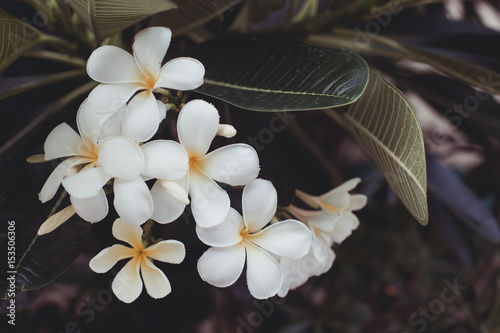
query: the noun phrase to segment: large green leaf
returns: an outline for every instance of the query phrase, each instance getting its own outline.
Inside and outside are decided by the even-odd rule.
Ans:
[[[319,109],[349,104],[357,100],[365,88],[368,78],[368,66],[362,58],[354,54],[337,50],[315,47],[291,41],[265,36],[235,35],[209,41],[200,45],[188,54],[203,62],[206,69],[205,83],[195,91],[220,99],[244,109],[260,111],[289,111]]]
[[[3,71],[26,51],[36,46],[51,40],[51,38],[49,37],[30,25],[19,20],[9,19],[0,19],[0,73]]]
[[[121,31],[137,22],[154,14],[168,10],[176,7],[175,2],[168,0],[76,0],[72,0],[68,3],[82,19],[93,29],[95,34],[99,37],[107,36]]]
[[[397,88],[385,81],[378,72],[372,70],[369,82],[365,92],[359,100],[349,106],[346,112],[330,110],[326,111],[330,116],[341,123],[354,137],[372,158],[403,203],[410,212],[422,225],[426,225],[428,221],[427,196],[426,191],[427,187],[425,153],[423,137],[419,121],[409,101]]]
[[[176,35],[184,33],[217,17],[223,20],[223,13],[228,10],[231,11],[233,7],[243,0],[182,0],[176,2],[177,6],[177,9],[158,14],[154,19],[154,24],[159,25],[164,25],[172,29],[173,34]]]
[[[38,201],[38,193],[46,178],[52,169],[50,165],[24,165],[13,179],[2,195],[0,203],[0,217],[2,221],[0,231],[1,235],[8,235],[8,221],[15,226],[9,230],[15,232],[7,238],[0,239],[0,267],[2,274],[0,285],[0,298],[9,298],[13,296],[6,293],[10,288],[4,275],[15,275],[15,295],[19,294],[24,291],[40,288],[54,279],[67,269],[83,249],[90,226],[88,222],[84,221],[76,215],[53,232],[43,236],[37,236],[38,228],[53,211],[59,211],[70,203],[68,198],[59,198],[65,200],[58,200],[57,196],[49,203],[43,204]],[[8,252],[8,245],[15,247],[15,264],[9,263],[8,257],[12,257]],[[10,240],[13,244],[7,244]]]

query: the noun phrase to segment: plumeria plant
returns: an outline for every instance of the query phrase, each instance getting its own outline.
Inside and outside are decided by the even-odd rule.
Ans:
[[[207,316],[196,317],[197,327],[178,324],[177,331],[230,332],[354,332],[366,318],[390,318],[394,307],[401,306],[411,319],[396,318],[381,331],[400,331],[419,322],[400,295],[410,289],[419,268],[447,272],[449,266],[434,263],[415,237],[432,218],[450,236],[449,244],[464,263],[473,261],[464,249],[478,243],[451,223],[450,216],[464,222],[490,243],[500,243],[500,226],[485,204],[498,198],[487,191],[471,191],[440,163],[460,150],[494,156],[498,152],[497,113],[473,113],[471,101],[492,99],[499,94],[499,74],[468,59],[478,59],[477,55],[455,56],[459,48],[437,52],[436,45],[407,27],[417,26],[412,9],[418,7],[421,14],[438,6],[451,22],[457,14],[450,3],[426,6],[430,1],[230,0],[23,0],[22,4],[8,0],[0,5],[0,109],[14,119],[4,122],[0,155],[2,192],[0,206],[12,237],[0,265],[14,277],[0,283],[5,300],[0,302],[0,313],[12,302],[28,307],[44,287],[78,266],[82,286],[107,284],[95,296],[101,307],[88,295],[96,289],[82,287],[72,298],[79,325],[99,318],[114,297],[119,308],[138,316],[141,330],[155,331],[149,323],[180,317],[170,309],[203,307],[207,298],[214,300]],[[482,150],[459,135],[442,141],[453,146],[447,154],[432,144],[438,124],[434,108],[448,100],[436,82],[459,83],[475,91],[462,101],[466,108],[443,112],[452,133],[470,116],[481,125],[469,133],[481,133]],[[275,310],[290,319],[290,325],[263,322]],[[473,284],[478,292],[499,265],[492,258],[493,268]],[[472,5],[480,18],[494,1],[477,1]],[[454,160],[462,175],[481,164],[480,157],[464,167]],[[399,255],[396,269],[387,269],[380,263]],[[374,302],[387,304],[382,316],[370,307]],[[89,296],[93,319],[82,319]],[[216,319],[233,313],[238,326]],[[483,323],[484,330],[495,331],[494,318]],[[356,324],[339,324],[336,318],[352,317]],[[460,306],[459,302],[445,305],[440,315]],[[496,166],[493,160],[480,171]],[[433,228],[423,238],[435,235]],[[406,88],[408,98],[397,87]],[[362,21],[366,30],[357,29]],[[367,287],[361,291],[351,285]]]
[[[292,282],[296,268],[311,252],[321,269],[309,275],[322,274],[332,266],[334,255],[330,246],[343,240],[360,224],[350,210],[363,208],[367,200],[363,195],[350,196],[348,192],[361,180],[355,179],[318,198],[299,192],[298,197],[318,211],[304,211],[292,205],[288,208],[290,213],[298,218],[278,221],[276,216],[278,197],[272,182],[257,178],[260,170],[258,154],[252,146],[242,143],[231,144],[209,152],[212,141],[217,135],[231,139],[238,131],[230,125],[220,124],[218,110],[210,103],[200,99],[190,100],[178,111],[177,132],[179,142],[168,140],[151,140],[166,116],[166,106],[152,95],[156,88],[161,93],[167,89],[194,89],[202,85],[205,69],[199,61],[187,57],[174,59],[161,66],[165,52],[170,43],[171,31],[164,27],[150,27],[136,34],[133,45],[134,57],[115,46],[102,46],[94,51],[87,62],[87,71],[92,78],[100,82],[80,107],[76,116],[79,134],[66,123],[59,124],[46,138],[43,156],[32,156],[29,161],[38,162],[62,159],[39,193],[40,201],[46,202],[53,198],[61,184],[70,196],[70,205],[47,219],[37,232],[41,236],[51,232],[64,223],[75,213],[87,222],[94,223],[103,220],[109,213],[107,197],[103,187],[109,187],[108,195],[113,194],[115,211],[119,217],[113,224],[113,236],[132,245],[131,249],[118,244],[103,250],[89,262],[93,271],[100,273],[108,271],[119,259],[132,258],[118,274],[112,285],[113,291],[120,300],[130,304],[142,291],[141,275],[149,295],[155,298],[165,297],[171,290],[170,283],[163,273],[152,263],[151,259],[180,264],[184,257],[184,245],[177,241],[159,241],[144,248],[140,225],[152,220],[162,224],[174,222],[189,205],[197,225],[196,232],[200,240],[211,247],[199,259],[198,268],[201,279],[217,287],[228,287],[238,279],[246,261],[248,287],[251,295],[259,299],[265,299],[297,287],[303,283]],[[218,183],[242,188],[242,215],[232,208],[229,195]],[[150,190],[147,183],[155,183]]]

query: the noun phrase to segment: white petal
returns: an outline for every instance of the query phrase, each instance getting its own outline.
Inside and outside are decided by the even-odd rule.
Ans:
[[[113,137],[102,140],[97,147],[98,155],[97,163],[103,167],[110,176],[122,178],[130,180],[137,178],[143,170],[144,162],[144,157],[141,148],[133,140],[123,137]]]
[[[141,85],[134,83],[110,84],[105,84],[103,83],[94,88],[89,94],[88,99],[89,104],[95,112],[104,113],[115,111],[124,106],[127,102],[134,94],[136,92],[141,89]]]
[[[147,221],[152,216],[153,210],[153,201],[148,187],[144,181],[140,177],[134,180],[125,180],[117,177],[114,182],[114,191],[115,197],[114,202],[114,206],[119,216],[126,222],[132,225],[140,225]]]
[[[108,213],[109,208],[107,199],[103,189],[101,188],[97,195],[92,197],[84,198],[77,198],[70,195],[70,200],[76,212],[80,217],[88,222],[94,223],[100,221],[105,218]]]
[[[106,248],[101,251],[94,257],[90,260],[89,265],[92,270],[97,273],[104,273],[108,271],[119,261],[123,259],[130,258],[137,254],[137,251],[132,248],[120,244],[116,244],[112,246],[107,248]]]
[[[239,243],[229,247],[211,247],[201,256],[198,262],[198,269],[201,279],[214,286],[219,287],[226,287],[231,285],[240,277],[245,261],[245,249],[243,244]]]
[[[88,198],[97,195],[102,188],[111,178],[102,167],[95,167],[80,172],[64,179],[63,178],[62,184],[70,195],[79,198]]]
[[[237,133],[236,129],[231,125],[227,124],[219,124],[218,130],[217,132],[217,136],[222,136],[227,138],[231,138],[235,136]]]
[[[164,240],[153,245],[145,249],[143,252],[147,257],[164,262],[175,264],[179,264],[184,260],[186,251],[183,243],[175,240]]]
[[[341,209],[347,209],[350,204],[350,196],[348,192],[343,191],[341,192],[332,192],[327,195],[321,196],[319,204],[323,211],[332,212],[330,213],[339,214],[341,211]]]
[[[204,228],[197,225],[196,232],[201,241],[210,246],[225,247],[237,244],[244,238],[240,234],[245,228],[241,215],[234,209],[230,208],[226,218],[223,222],[216,226],[209,228]]]
[[[96,145],[97,141],[106,134],[101,131],[108,131],[108,129],[103,129],[104,126],[112,115],[107,113],[98,113],[93,110],[90,106],[87,99],[81,105],[77,113],[77,123],[80,135],[85,140],[89,143]]]
[[[146,290],[151,297],[156,299],[166,297],[171,291],[171,287],[170,283],[168,279],[163,272],[154,265],[150,260],[146,258],[142,258],[141,270],[141,274],[143,279]]]
[[[144,74],[155,76],[159,73],[163,59],[164,58],[170,44],[172,34],[170,29],[163,27],[151,27],[142,30],[135,35],[133,46],[133,51],[136,62]]]
[[[185,57],[181,57],[170,60],[161,69],[158,80],[155,87],[161,87],[169,89],[182,90],[191,90],[197,88],[203,84],[203,78],[205,74],[205,69],[202,63],[195,59]]]
[[[338,218],[338,215],[333,214],[329,213],[324,213],[309,218],[308,223],[321,230],[328,233],[329,232],[333,231],[335,226],[335,222]]]
[[[48,218],[39,228],[37,234],[39,235],[43,235],[51,232],[67,221],[69,219],[76,213],[72,205],[71,205],[58,212]]]
[[[256,232],[262,229],[267,224],[268,224],[276,212],[277,206],[277,193],[271,182],[263,179],[256,179],[244,187],[242,198],[243,218],[248,229],[252,232]]]
[[[335,224],[334,230],[329,234],[336,243],[340,243],[344,241],[347,237],[351,235],[353,230],[355,230],[359,225],[359,220],[354,214],[350,213],[345,214],[341,215]]]
[[[257,177],[260,169],[258,156],[254,148],[246,144],[233,144],[218,149],[208,154],[203,158],[201,160],[199,165],[203,172],[216,181],[226,183],[233,186],[245,185],[249,183]]]
[[[245,244],[247,255],[247,281],[250,294],[257,299],[265,299],[276,295],[280,288],[283,282],[283,274],[279,264],[270,254],[258,247],[246,241]]]
[[[348,192],[354,189],[361,181],[361,179],[359,178],[354,178],[345,182],[337,187],[326,193],[321,196],[322,197],[327,196],[332,193],[337,192]]]
[[[260,232],[256,234],[248,235],[246,239],[251,242],[272,253],[280,257],[287,257],[295,259],[305,256],[309,250],[311,245],[311,234],[308,228],[301,222],[294,220],[285,220],[271,225]]]
[[[166,118],[167,106],[162,102],[158,100],[156,100],[158,110],[159,122],[159,123]]]
[[[44,184],[39,194],[39,199],[43,204],[53,198],[57,191],[63,179],[72,167],[87,162],[85,158],[74,157],[66,159],[59,164],[50,175]]]
[[[348,208],[348,210],[353,211],[359,210],[363,208],[366,205],[367,201],[367,197],[364,195],[360,194],[350,195],[350,205]]]
[[[187,204],[180,202],[171,196],[165,189],[158,180],[154,185],[151,190],[151,194],[153,201],[154,210],[151,218],[157,222],[162,224],[171,222],[177,219],[183,212]],[[180,180],[176,180],[175,182],[187,190],[187,177],[185,177]]]
[[[109,116],[104,123],[101,128],[100,134],[97,141],[101,141],[106,138],[117,136],[122,136],[121,127],[121,123],[125,109],[126,109],[126,105],[123,105],[122,107],[112,113],[104,114]]]
[[[126,303],[130,303],[137,299],[141,293],[143,285],[139,272],[140,266],[140,256],[135,256],[120,270],[113,281],[111,287],[117,298]]]
[[[172,180],[180,178],[187,175],[189,159],[187,154],[180,144],[174,141],[168,140],[156,140],[145,144],[141,147],[143,151],[145,160],[143,174],[149,177],[166,180]]]
[[[128,243],[134,248],[138,250],[142,250],[143,248],[142,237],[143,231],[141,227],[128,224],[123,219],[119,218],[113,223],[112,230],[113,236],[117,239]]]
[[[78,133],[72,129],[69,125],[65,123],[61,123],[50,132],[44,144],[45,160],[49,160],[58,158],[62,157],[79,155],[82,151],[84,145],[82,140]]]
[[[187,152],[190,157],[195,157],[200,158],[204,156],[208,150],[217,132],[219,123],[219,115],[217,109],[211,104],[202,100],[192,100],[185,105],[180,111],[177,124],[178,133],[180,142]]]
[[[158,130],[159,124],[158,108],[156,100],[153,94],[148,91],[145,91],[138,94],[132,98],[124,112],[121,125],[121,130],[123,135],[132,139],[138,142],[144,142],[150,139],[156,132]]]
[[[189,191],[191,198],[191,209],[196,223],[202,227],[208,228],[220,224],[226,218],[230,205],[230,200],[228,194],[214,181],[209,177],[198,171],[192,168],[189,174]]]
[[[106,45],[100,47],[93,51],[87,62],[87,74],[94,80],[103,83],[117,83],[140,82],[141,74],[132,55],[120,48],[110,45]]]

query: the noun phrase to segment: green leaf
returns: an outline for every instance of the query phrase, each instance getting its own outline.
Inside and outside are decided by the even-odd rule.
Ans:
[[[13,231],[12,239],[6,238],[1,239],[0,257],[1,261],[0,266],[2,273],[2,278],[0,282],[0,298],[12,298],[13,294],[9,294],[10,285],[3,274],[16,276],[13,293],[17,295],[28,290],[38,289],[53,280],[65,271],[82,251],[91,224],[75,215],[54,231],[46,235],[37,236],[38,229],[47,217],[60,210],[69,204],[69,200],[61,195],[57,201],[57,195],[50,203],[42,204],[38,199],[38,193],[46,178],[52,170],[49,162],[45,165],[24,165],[17,174],[2,196],[0,204],[0,216],[2,220],[1,233],[9,236],[8,231]],[[15,249],[15,255],[9,254],[8,242],[14,240],[11,244]],[[16,260],[11,266],[9,257]],[[8,273],[13,271],[17,273]]]
[[[329,110],[327,112],[332,118],[340,122],[354,137],[372,158],[402,202],[419,223],[426,225],[428,221],[425,151],[423,137],[419,121],[408,99],[396,88],[383,79],[380,73],[372,70],[369,82],[365,92],[357,102],[350,105],[346,112]]]
[[[218,17],[223,21],[223,13],[228,10],[232,10],[234,6],[241,2],[243,0],[182,0],[177,2],[177,9],[176,9],[156,15],[153,21],[155,25],[164,25],[170,28],[175,36],[186,32],[215,18]]]
[[[31,77],[26,81],[16,86],[10,87],[5,90],[0,89],[0,101],[7,98],[35,89],[51,84],[62,81],[74,78],[80,77],[84,77],[88,74],[85,69],[78,69],[74,70],[46,75],[42,75],[37,77]],[[8,80],[14,80],[18,81],[19,77],[14,79],[5,79]]]
[[[143,0],[139,1],[135,0],[71,0],[69,4],[78,15],[83,19],[99,38],[111,35],[120,31],[154,14],[176,8],[176,4],[169,0]]]
[[[36,46],[44,43],[50,41],[50,38],[42,33],[38,30],[30,25],[19,20],[7,19],[0,19],[0,73],[3,71],[26,51]]]
[[[355,54],[338,50],[315,47],[291,41],[265,36],[235,35],[209,41],[198,46],[189,55],[201,61],[206,68],[205,83],[195,91],[226,101],[243,109],[259,111],[290,111],[320,109],[349,104],[357,100],[365,88],[368,78],[368,67],[364,60]]]

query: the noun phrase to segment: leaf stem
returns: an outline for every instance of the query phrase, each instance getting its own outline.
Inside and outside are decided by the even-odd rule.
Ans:
[[[86,60],[82,58],[70,56],[66,54],[56,52],[47,50],[30,50],[25,53],[24,56],[32,58],[54,61],[60,63],[66,64],[73,65],[77,67],[86,67]]]

